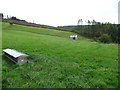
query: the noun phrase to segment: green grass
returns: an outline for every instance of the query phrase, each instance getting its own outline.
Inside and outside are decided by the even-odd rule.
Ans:
[[[19,25],[11,25],[11,26],[7,23],[3,23],[3,49],[9,48],[18,50],[29,55],[31,59],[38,61],[33,63],[27,64],[27,63],[21,66],[18,66],[13,63],[3,55],[3,59],[2,63],[3,71],[3,87],[6,88],[117,88],[118,86],[118,46],[116,45],[106,44],[94,43],[87,39],[83,37],[79,36],[79,40],[71,40],[69,39],[69,35],[74,34],[76,33],[61,31],[56,30],[40,28],[23,26]]]

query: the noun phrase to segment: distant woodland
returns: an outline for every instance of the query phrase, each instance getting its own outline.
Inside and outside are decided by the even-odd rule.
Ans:
[[[83,25],[83,20],[81,19],[79,19],[77,23],[79,25],[71,26],[60,26],[56,27],[44,25],[32,23],[30,23],[24,20],[18,19],[19,18],[12,16],[13,17],[9,17],[8,14],[6,18],[4,18],[4,16],[2,13],[3,21],[7,21],[10,22],[11,26],[13,24],[18,24],[30,26],[37,27],[49,28],[54,29],[66,31],[69,31],[74,32],[81,35],[86,37],[91,38],[96,41],[98,42],[107,43],[120,43],[120,25],[118,24],[114,24],[107,22],[106,23],[100,22],[94,21],[96,20],[90,21],[89,19],[86,23],[89,25]]]
[[[58,27],[63,28],[71,30],[73,32],[75,32],[81,34],[83,36],[94,39],[96,41],[106,43],[120,43],[120,36],[119,38],[120,32],[120,25],[118,24],[112,24],[108,22],[106,23],[96,22],[95,20],[91,21],[87,20],[89,21],[87,21],[88,25],[82,25],[83,21],[82,20],[80,21],[79,19],[78,23],[81,23],[81,25],[73,26],[64,26],[60,27],[60,26]]]

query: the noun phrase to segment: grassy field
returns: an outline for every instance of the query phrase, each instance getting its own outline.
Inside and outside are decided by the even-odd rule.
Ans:
[[[29,55],[30,55],[29,59],[32,59],[38,61],[33,63],[27,64],[27,63],[21,66],[16,65],[3,55],[2,66],[2,73],[3,77],[2,80],[3,88],[117,88],[118,86],[118,47],[117,45],[107,44],[102,44],[94,42],[92,42],[89,40],[83,37],[79,36],[79,40],[70,40],[68,36],[75,33],[48,29],[40,28],[23,26],[19,25],[9,25],[9,23],[3,23],[3,49],[9,48],[18,50]]]

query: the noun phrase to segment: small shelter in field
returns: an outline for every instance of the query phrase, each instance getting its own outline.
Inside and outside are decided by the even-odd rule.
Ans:
[[[28,62],[28,58],[27,60],[28,55],[21,52],[19,52],[13,49],[5,49],[3,50],[5,55],[6,56],[15,63],[19,65],[21,65],[27,62]]]
[[[78,40],[78,36],[76,35],[70,35],[70,39],[74,40]]]

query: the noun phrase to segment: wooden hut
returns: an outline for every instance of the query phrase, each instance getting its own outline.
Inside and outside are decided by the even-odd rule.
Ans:
[[[6,56],[15,63],[19,65],[21,65],[27,62],[28,62],[28,58],[27,60],[28,55],[21,52],[19,52],[13,49],[5,49],[3,50],[5,55]]]
[[[75,40],[79,39],[78,38],[78,36],[76,35],[70,35],[70,39]]]

